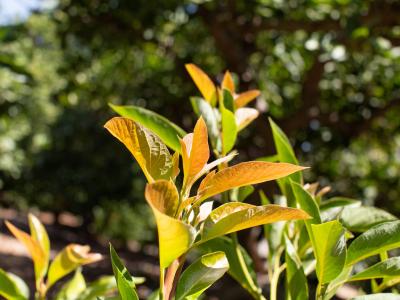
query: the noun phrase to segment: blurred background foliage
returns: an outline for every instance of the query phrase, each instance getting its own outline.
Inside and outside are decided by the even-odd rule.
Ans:
[[[194,120],[188,97],[199,94],[184,69],[184,63],[193,62],[220,81],[223,70],[228,69],[235,74],[241,90],[258,87],[263,94],[254,105],[263,113],[241,136],[238,147],[243,158],[250,159],[274,154],[271,134],[266,117],[271,115],[289,136],[303,165],[313,166],[306,179],[332,186],[332,193],[362,199],[367,203],[383,207],[400,216],[400,2],[388,0],[255,0],[219,1],[135,0],[58,0],[49,8],[35,7],[27,17],[17,22],[0,22],[0,205],[24,210],[33,207],[58,213],[66,211],[82,216],[88,230],[107,237],[144,240],[152,239],[150,214],[143,200],[144,179],[128,153],[106,133],[102,126],[113,113],[106,103],[140,105],[159,112],[189,131]]]

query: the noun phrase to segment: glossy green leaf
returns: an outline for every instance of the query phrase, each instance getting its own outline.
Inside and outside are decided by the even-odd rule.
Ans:
[[[178,300],[191,299],[195,299],[215,282],[224,275],[229,268],[229,264],[224,252],[213,252],[202,256],[193,263],[183,272],[177,286],[176,295],[175,299]]]
[[[270,118],[269,120],[271,128],[276,149],[280,162],[285,162],[293,164],[298,165],[298,161],[296,157],[292,147],[289,140],[285,134],[274,121]],[[290,179],[300,184],[302,183],[302,176],[299,172],[290,176]]]
[[[223,153],[227,153],[232,149],[235,144],[237,136],[237,127],[235,117],[233,113],[229,110],[223,107],[221,107],[222,137],[222,147]]]
[[[393,257],[378,263],[352,276],[348,281],[353,281],[370,279],[377,278],[387,278],[400,277],[400,257]]]
[[[169,179],[172,177],[173,163],[172,158],[165,144],[152,132],[141,125],[127,118],[115,117],[108,121],[104,126],[108,131],[125,145],[135,158],[140,166],[146,177],[149,182],[160,179]]]
[[[208,134],[212,145],[217,151],[221,151],[221,145],[219,128],[218,121],[218,116],[219,112],[211,106],[208,102],[203,99],[199,97],[191,97],[190,99],[194,110],[198,117],[202,116],[207,126]]]
[[[0,270],[0,296],[1,296],[8,300],[27,300],[28,298],[19,287],[12,276],[8,273],[1,269]]]
[[[286,277],[288,289],[292,300],[308,300],[308,288],[307,279],[303,269],[301,261],[298,256],[294,247],[290,240],[285,236],[285,251],[286,273]]]
[[[164,268],[168,267],[173,260],[177,258],[188,250],[192,244],[195,236],[195,231],[193,227],[174,218],[173,217],[176,212],[178,206],[179,196],[175,186],[171,181],[160,180],[146,186],[145,196],[147,201],[151,207],[156,220],[158,230],[159,248],[160,266]]]
[[[97,253],[90,253],[90,247],[82,245],[74,244],[70,244],[63,249],[54,259],[50,265],[48,275],[47,282],[47,286],[50,287],[56,282],[60,279],[76,269],[81,266],[87,264],[93,263],[98,261],[102,259],[102,255]]]
[[[341,224],[337,221],[333,221],[321,224],[311,224],[314,239],[313,243],[314,253],[317,262],[316,269],[318,278],[321,284],[326,284],[334,279],[342,272],[346,259],[346,241],[344,235],[345,231]]]
[[[254,184],[277,179],[284,177],[304,169],[304,167],[285,163],[274,163],[254,161],[248,161],[250,162],[245,162],[226,168],[207,178],[206,183],[202,184],[198,192],[199,201],[200,201],[233,188]]]
[[[105,295],[110,294],[117,291],[117,289],[116,280],[114,276],[103,276],[101,277],[95,281],[88,284],[86,288],[79,296],[76,300],[91,300],[96,299],[96,297],[104,296]]]
[[[376,294],[366,295],[358,296],[351,299],[353,300],[398,300],[400,299],[400,295],[399,294],[387,293],[378,293]]]
[[[200,245],[199,247],[202,253],[208,253],[216,251],[220,251],[224,252],[228,260],[229,264],[229,268],[228,273],[245,289],[252,295],[261,295],[261,288],[257,286],[257,277],[254,268],[253,262],[251,258],[244,248],[239,245],[237,245],[242,256],[247,269],[249,270],[250,278],[245,274],[242,267],[237,255],[236,250],[236,246],[230,238],[226,237],[220,237],[208,241]]]
[[[304,211],[293,208],[283,207],[276,205],[256,206],[239,202],[231,202],[222,205],[211,212],[211,213],[205,221],[203,226],[202,237],[202,241],[208,240],[220,236],[248,228],[279,221],[306,219],[309,217]]]
[[[292,181],[291,183],[292,185],[293,192],[295,196],[296,200],[300,207],[302,209],[309,214],[312,218],[306,221],[310,224],[320,224],[321,220],[319,208],[315,200],[312,195],[305,190],[301,185],[297,183]]]
[[[120,259],[112,245],[110,243],[110,255],[113,272],[115,277],[118,289],[120,295],[122,300],[139,300],[138,296],[135,290],[135,287],[133,279],[129,272]]]
[[[223,95],[224,107],[229,110],[229,111],[234,112],[235,108],[234,105],[234,101],[232,93],[229,90],[223,89]]]
[[[86,287],[86,283],[80,269],[77,269],[74,275],[71,280],[64,284],[56,296],[56,300],[67,300],[76,299],[85,291]]]
[[[141,107],[135,106],[119,106],[110,104],[110,107],[116,112],[123,117],[129,118],[147,128],[153,132],[169,147],[175,151],[180,152],[181,147],[180,146],[179,139],[186,135],[186,132],[181,128],[166,118],[154,112]]]
[[[340,214],[339,220],[345,227],[351,231],[356,232],[363,232],[378,224],[386,222],[391,221],[397,220],[397,218],[391,214],[381,209],[374,207],[369,206],[353,207],[348,206],[343,208],[342,212]]]
[[[50,243],[48,235],[46,230],[43,225],[39,220],[39,219],[32,214],[28,214],[28,218],[29,226],[32,238],[37,241],[38,245],[39,244],[43,251],[43,257],[44,263],[43,267],[41,271],[40,278],[42,278],[46,275],[50,257]]]
[[[350,265],[373,255],[399,247],[400,247],[400,221],[393,221],[379,224],[371,228],[356,238],[350,245],[348,250],[346,264]]]
[[[349,198],[341,197],[334,197],[320,203],[320,208],[321,210],[325,210],[333,208],[349,206],[360,206],[361,204],[361,202],[360,201]]]

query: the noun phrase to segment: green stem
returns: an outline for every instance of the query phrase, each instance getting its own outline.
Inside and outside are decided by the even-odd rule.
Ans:
[[[233,243],[235,250],[235,255],[238,261],[243,274],[244,274],[245,278],[251,289],[251,291],[249,291],[254,299],[259,300],[265,300],[265,298],[262,294],[259,288],[256,286],[250,273],[245,262],[242,251],[241,252],[239,241],[238,243],[238,238],[236,233],[231,233],[230,236],[233,242]]]
[[[283,248],[279,248],[276,254],[274,261],[274,263],[272,275],[270,278],[270,300],[276,300],[277,298],[277,292],[280,274],[284,270],[286,266],[284,264],[280,266],[280,258],[283,251]]]
[[[159,296],[160,300],[164,300],[165,299],[164,296],[164,281],[165,273],[165,269],[160,267],[160,279],[159,286],[160,284],[159,289]]]

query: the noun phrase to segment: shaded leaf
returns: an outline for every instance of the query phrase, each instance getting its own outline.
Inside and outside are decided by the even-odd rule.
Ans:
[[[225,89],[224,88],[222,92],[223,94],[223,106],[230,111],[233,112],[235,111],[233,95],[232,94],[229,90]]]
[[[352,276],[348,281],[353,281],[370,279],[377,278],[387,278],[400,277],[400,257],[393,257],[378,263]]]
[[[350,265],[373,255],[399,247],[400,247],[400,221],[393,221],[379,224],[371,228],[356,238],[350,245],[348,250],[346,264]]]
[[[240,108],[247,105],[247,104],[255,99],[260,95],[260,91],[258,90],[249,90],[238,95],[235,99],[235,104],[236,108]]]
[[[104,126],[107,130],[125,145],[135,158],[140,166],[146,177],[149,182],[159,179],[170,179],[172,172],[172,158],[165,144],[152,132],[135,122],[127,118],[115,117],[108,121]]]
[[[332,208],[348,206],[348,205],[352,206],[361,205],[361,202],[357,200],[352,199],[343,197],[334,197],[330,199],[325,201],[323,201],[321,202],[320,207],[321,210],[326,210]]]
[[[90,253],[90,248],[89,246],[74,244],[69,244],[56,256],[50,265],[48,274],[47,283],[48,288],[52,286],[56,282],[60,279],[76,269],[80,266],[96,262],[102,259],[102,255],[97,253]]]
[[[200,68],[193,64],[186,64],[185,66],[188,72],[198,88],[203,96],[205,100],[207,100],[210,104],[214,105],[216,100],[216,88],[214,84],[205,72],[200,69]]]
[[[172,182],[162,180],[146,186],[145,196],[147,201],[151,207],[156,220],[158,230],[159,248],[160,266],[164,268],[168,267],[172,261],[184,253],[189,249],[193,242],[195,234],[194,228],[191,226],[171,217],[175,212],[178,205],[178,196],[176,188]]]
[[[351,231],[356,232],[363,232],[376,225],[385,222],[397,220],[397,218],[391,214],[381,209],[374,207],[369,206],[353,207],[348,206],[343,208],[342,212],[340,214],[339,220],[345,227]]]
[[[308,288],[307,279],[305,274],[300,260],[293,245],[285,235],[285,251],[286,273],[286,278],[289,292],[292,300],[308,300]]]
[[[184,300],[196,296],[192,299],[196,299],[199,296],[216,281],[223,276],[225,272],[229,269],[229,264],[224,252],[212,252],[214,253],[209,253],[202,256],[189,266],[187,268],[182,274],[177,286],[176,295],[175,300]]]
[[[342,272],[346,259],[346,241],[344,235],[345,231],[341,224],[337,221],[333,221],[321,224],[311,224],[314,239],[312,240],[313,244],[314,253],[317,262],[316,269],[318,278],[321,284],[326,284],[334,279]]]
[[[244,162],[224,169],[216,173],[215,175],[208,179],[207,183],[202,186],[198,193],[200,200],[205,199],[236,187],[239,187],[263,182],[273,180],[284,177],[304,169],[306,168],[303,167],[285,163],[274,163],[254,161],[247,162]]]
[[[276,205],[256,206],[239,202],[231,202],[222,205],[216,209],[212,211],[208,218],[204,222],[202,234],[202,241],[204,241],[233,232],[234,232],[248,228],[279,221],[290,220],[307,219],[309,216],[304,211],[293,208],[283,207]]]
[[[123,117],[129,118],[154,132],[166,145],[175,151],[180,152],[181,148],[180,146],[179,139],[186,135],[185,131],[177,125],[170,121],[166,118],[154,112],[141,107],[135,106],[120,106],[109,104],[112,109],[116,112]]]

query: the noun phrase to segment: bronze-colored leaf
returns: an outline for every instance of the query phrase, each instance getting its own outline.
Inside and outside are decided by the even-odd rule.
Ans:
[[[238,95],[235,99],[235,106],[236,108],[240,108],[247,105],[250,102],[260,95],[260,91],[258,90],[249,90]]]
[[[230,72],[227,70],[224,75],[223,80],[221,85],[222,89],[226,89],[230,91],[232,95],[235,93],[235,87],[233,79]]]
[[[216,88],[214,84],[205,72],[200,69],[200,68],[193,64],[186,64],[185,66],[187,70],[190,75],[203,96],[206,101],[212,104],[215,102],[216,96]]]

